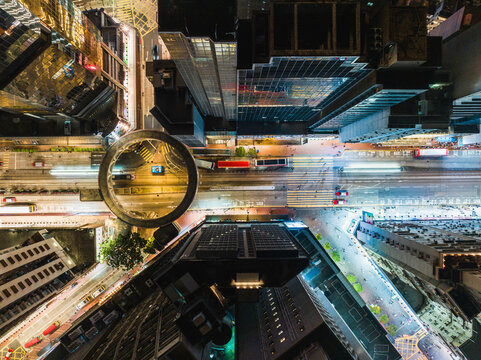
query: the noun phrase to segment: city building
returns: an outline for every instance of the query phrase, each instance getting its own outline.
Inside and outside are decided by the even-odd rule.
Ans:
[[[422,6],[384,3],[364,5],[359,2],[289,1],[280,0],[260,1],[245,0],[212,1],[207,5],[180,1],[159,2],[159,54],[169,60],[168,69],[154,60],[149,74],[156,89],[155,106],[152,112],[161,125],[171,129],[173,135],[187,136],[176,124],[187,124],[190,137],[199,139],[198,132],[203,130],[209,140],[234,134],[241,138],[268,135],[278,136],[339,133],[343,142],[378,142],[426,132],[445,132],[449,130],[451,105],[449,73],[440,71],[441,38],[426,36],[426,8]],[[165,91],[166,83],[177,96],[177,104],[186,108],[189,115],[176,118],[175,114],[167,115],[166,102],[173,97]]]
[[[0,282],[0,332],[6,331],[12,324],[21,319],[32,310],[57,293],[73,277],[70,271],[75,265],[56,240],[44,230],[35,234],[22,245],[5,249],[0,252],[0,267],[1,271]]]
[[[413,286],[428,298],[441,304],[467,321],[471,320],[481,312],[480,300],[481,296],[480,255],[479,248],[481,240],[479,236],[480,226],[478,221],[449,220],[445,221],[377,222],[373,225],[362,221],[357,231],[357,237],[367,248],[392,261],[403,268],[403,274],[409,279]]]
[[[126,84],[121,84],[115,78],[109,77],[109,70],[102,72],[104,59],[109,66],[111,59],[103,55],[110,47],[104,44],[101,32],[70,0],[64,2],[7,0],[3,2],[1,10],[0,37],[1,60],[0,71],[0,113],[2,124],[2,137],[60,136],[101,134],[106,137],[118,124],[118,98],[124,96],[117,90]],[[114,88],[108,84],[116,82]],[[119,53],[123,53],[123,49],[119,49]]]
[[[135,354],[135,359],[166,358],[198,359],[219,358],[223,355],[243,359],[290,359],[303,355],[305,359],[334,358],[379,358],[400,359],[399,354],[386,336],[386,332],[313,235],[303,223],[278,221],[268,222],[223,222],[218,217],[216,221],[207,220],[182,235],[147,267],[93,311],[84,315],[59,339],[71,352],[80,346],[91,347],[85,359],[114,359],[129,358]],[[102,334],[96,342],[88,341],[97,334]]]
[[[103,78],[117,93],[116,104],[112,112],[116,113],[120,120],[116,134],[121,135],[127,131],[138,128],[137,119],[141,119],[141,113],[139,107],[135,104],[140,104],[141,100],[139,92],[137,91],[139,72],[138,60],[141,56],[138,45],[140,38],[136,30],[126,23],[121,23],[111,17],[102,9],[85,10],[84,13],[91,22],[100,30],[102,37],[101,48],[102,46],[102,65],[101,74]]]

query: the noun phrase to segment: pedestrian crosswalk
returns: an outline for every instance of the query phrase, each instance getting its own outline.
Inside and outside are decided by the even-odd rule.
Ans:
[[[336,184],[337,180],[333,170],[333,156],[297,156],[290,158],[290,164],[293,168],[292,172],[288,174],[287,179],[288,186],[287,197],[287,205],[293,207],[317,207],[332,206],[333,190]]]
[[[141,145],[139,152],[139,155],[145,160],[143,161],[149,162],[152,158],[154,156],[145,146]]]
[[[2,162],[0,169],[4,171],[8,170],[9,168],[9,153],[3,153],[0,158],[0,162]]]

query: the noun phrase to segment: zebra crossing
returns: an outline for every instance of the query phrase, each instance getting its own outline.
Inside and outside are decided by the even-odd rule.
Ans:
[[[337,180],[333,171],[333,156],[298,156],[290,159],[294,171],[288,174],[287,181],[288,185],[287,198],[287,205],[291,207],[319,207],[332,206],[333,194],[333,190],[336,185]]]

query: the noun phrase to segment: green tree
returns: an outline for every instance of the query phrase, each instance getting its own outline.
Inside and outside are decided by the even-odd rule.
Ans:
[[[244,147],[240,146],[235,149],[235,153],[237,157],[245,157],[246,155],[246,149]]]
[[[323,240],[322,239],[322,235],[319,233],[315,235],[316,239],[319,241]]]
[[[379,306],[373,305],[371,305],[370,307],[370,311],[371,310],[373,314],[377,315],[380,314],[381,310]]]
[[[347,278],[347,279],[351,284],[357,282],[357,280],[355,276],[351,274],[348,274],[346,278]]]
[[[389,334],[394,337],[396,333],[397,329],[397,326],[395,325],[388,325],[385,327]]]
[[[119,234],[114,238],[102,243],[100,248],[99,255],[100,260],[105,262],[110,266],[116,268],[122,268],[126,270],[130,270],[143,260],[142,251],[148,242],[137,233],[132,233],[127,235],[123,235]]]
[[[331,249],[331,246],[329,242],[327,242],[324,244],[324,248],[327,250]]]
[[[362,285],[359,283],[355,283],[353,284],[352,284],[354,289],[355,289],[356,292],[361,293],[363,290]]]
[[[248,151],[248,155],[251,157],[257,157],[257,150],[254,148],[250,148]]]
[[[379,321],[383,324],[387,324],[389,321],[389,319],[387,315],[386,314],[382,314],[379,319]]]
[[[155,254],[157,249],[156,248],[155,239],[154,237],[150,237],[147,241],[146,245],[144,249],[144,253],[145,252],[149,254]]]
[[[337,251],[333,251],[331,254],[331,259],[332,257],[333,261],[338,262],[340,262],[340,256],[338,252]]]

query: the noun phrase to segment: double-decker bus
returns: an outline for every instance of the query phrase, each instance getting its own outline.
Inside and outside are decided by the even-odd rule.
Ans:
[[[413,157],[439,157],[448,155],[448,149],[417,149],[413,150]]]
[[[221,168],[229,169],[230,168],[249,168],[250,166],[250,162],[248,161],[243,160],[231,161],[220,161],[220,159],[217,163],[217,167],[220,169]]]
[[[288,165],[288,159],[286,158],[279,158],[277,159],[256,159],[255,162],[255,166],[258,167],[268,166],[269,167],[284,167]]]

